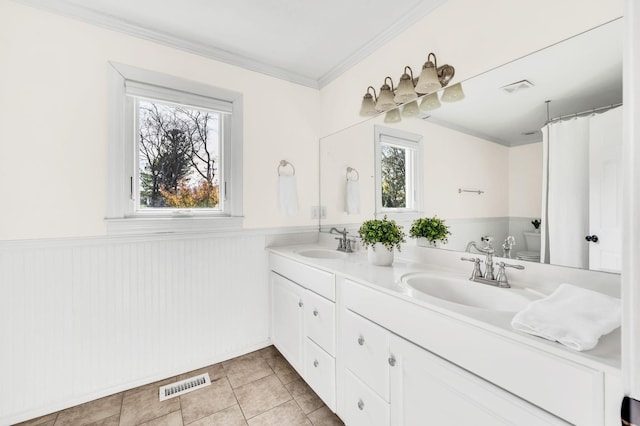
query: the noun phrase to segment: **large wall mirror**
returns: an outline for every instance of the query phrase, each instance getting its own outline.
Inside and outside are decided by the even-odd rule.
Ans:
[[[326,216],[320,220],[320,231],[326,231],[333,226],[357,227],[362,221],[385,214],[402,224],[407,232],[414,218],[437,216],[446,220],[452,234],[442,249],[463,251],[468,243],[489,235],[498,254],[502,254],[501,246],[508,236],[516,237],[511,258],[610,272],[620,272],[621,175],[619,160],[622,138],[622,20],[618,19],[460,83],[465,99],[422,107],[417,116],[410,117],[400,106],[400,120],[384,113],[320,139],[320,204],[326,208]],[[381,147],[391,147],[404,158],[410,176],[395,209],[380,201]],[[532,223],[537,220],[543,222],[537,230]]]

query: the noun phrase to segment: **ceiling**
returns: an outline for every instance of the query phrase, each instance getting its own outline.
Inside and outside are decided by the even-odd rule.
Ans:
[[[36,0],[16,0],[16,1],[179,48],[266,74],[315,88],[321,88],[393,37],[426,15],[446,0],[326,0],[320,1],[300,0]]]
[[[443,103],[441,108],[426,114],[422,118],[478,137],[508,146],[513,146],[542,141],[541,129],[547,121],[546,101],[550,100],[549,108],[551,118],[572,114],[621,103],[622,95],[623,21],[619,19],[559,43],[472,78],[462,83],[466,99],[455,103]],[[534,85],[529,88],[510,93],[505,92],[501,87],[526,79]]]

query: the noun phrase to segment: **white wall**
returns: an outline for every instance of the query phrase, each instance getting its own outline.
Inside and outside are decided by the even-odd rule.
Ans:
[[[528,217],[541,218],[542,194],[542,143],[540,142],[509,148],[509,169],[508,175],[509,183],[509,216],[514,217]]]
[[[623,0],[541,0],[537,1],[481,0],[449,0],[433,12],[393,39],[321,90],[322,136],[362,120],[358,115],[361,101],[368,85],[373,85],[378,90],[386,76],[391,76],[394,82],[398,80],[405,65],[411,66],[415,74],[419,72],[429,52],[437,54],[438,66],[447,63],[455,66],[456,72],[453,82],[461,81],[523,56],[623,15]]]
[[[453,219],[508,217],[509,148],[419,119],[405,119],[399,124],[383,123],[383,115],[321,139],[321,203],[327,206],[327,219],[322,225],[360,222],[371,218],[375,212],[374,157],[374,125],[423,135],[424,205],[424,214],[428,216],[437,215],[442,218]],[[360,172],[361,188],[361,215],[348,215],[344,213],[345,170],[347,166],[355,167]],[[485,194],[459,193],[457,188],[483,190]]]
[[[104,217],[106,212],[108,99],[107,61],[113,61],[172,75],[244,93],[244,194],[245,228],[282,226],[313,225],[309,207],[317,203],[317,151],[319,119],[319,95],[318,91],[164,46],[7,1],[0,0],[0,123],[0,176],[3,205],[0,215],[0,240],[31,238],[105,235]],[[296,167],[299,188],[300,214],[296,218],[283,217],[277,212],[276,193],[276,168],[281,158],[291,161]]]

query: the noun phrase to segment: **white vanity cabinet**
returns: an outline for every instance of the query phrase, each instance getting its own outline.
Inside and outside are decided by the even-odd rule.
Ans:
[[[334,274],[276,255],[270,254],[271,310],[271,338],[273,343],[287,360],[298,372],[328,407],[335,411],[336,407],[335,362],[336,339],[335,334],[335,278]]]
[[[396,426],[465,424],[483,426],[514,425],[540,426],[545,425],[570,425],[565,422],[478,377],[391,333],[390,338],[389,355],[392,366],[390,370],[390,424]]]
[[[514,425],[540,426],[569,424],[552,415],[414,344],[359,315],[346,309],[342,316],[341,339],[345,360],[343,401],[339,413],[349,426],[389,425],[398,426],[410,426],[460,424],[471,424],[483,426]]]

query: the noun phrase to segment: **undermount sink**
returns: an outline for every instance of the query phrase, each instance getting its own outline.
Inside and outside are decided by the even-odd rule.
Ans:
[[[419,273],[413,273],[401,276],[401,282],[410,288],[426,295],[449,302],[481,309],[510,312],[516,312],[522,310],[532,301],[544,296],[532,290],[519,288],[500,288],[463,279],[443,277],[431,274]]]
[[[308,249],[304,250],[297,251],[297,254],[307,258],[322,259],[342,259],[346,258],[346,253],[328,249]]]

